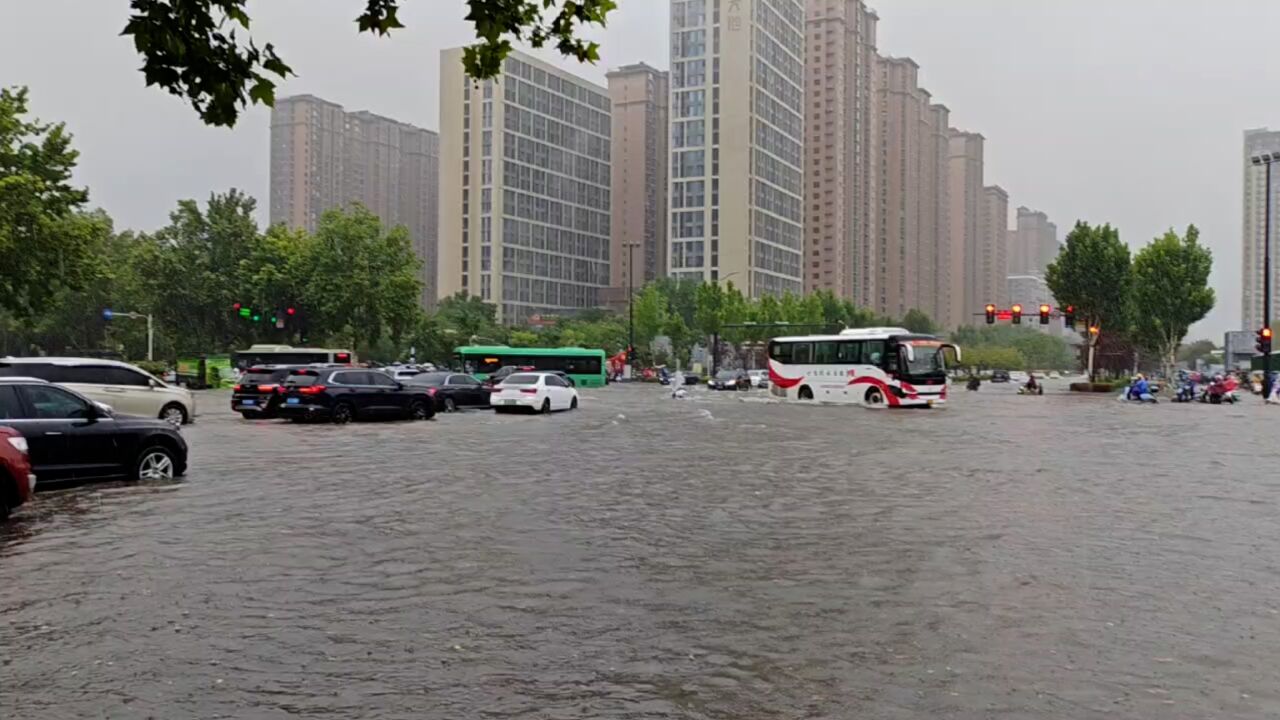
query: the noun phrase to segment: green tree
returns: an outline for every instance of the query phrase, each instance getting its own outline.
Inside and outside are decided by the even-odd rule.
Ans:
[[[538,333],[528,330],[515,329],[511,331],[509,335],[508,344],[513,347],[539,347],[540,343],[541,337]]]
[[[663,330],[667,322],[668,313],[667,301],[654,285],[649,284],[636,297],[633,302],[633,310],[635,337],[638,351],[643,353],[647,361],[652,361],[654,340]]]
[[[79,154],[71,147],[72,138],[61,123],[46,123],[28,117],[28,91],[24,88],[0,89],[0,259],[0,307],[22,320],[64,288],[74,290],[86,287],[97,274],[92,250],[96,237],[91,225],[73,214],[89,200],[87,190],[74,187],[70,181]]]
[[[1101,332],[1124,332],[1128,325],[1132,273],[1129,248],[1120,241],[1118,230],[1108,224],[1095,227],[1079,220],[1067,237],[1065,245],[1056,260],[1049,265],[1046,272],[1046,281],[1059,306],[1074,306],[1077,319],[1083,321],[1089,349],[1087,366],[1090,378],[1094,378],[1094,356],[1099,336],[1089,332],[1089,328],[1096,328]]]
[[[1177,352],[1191,325],[1205,317],[1215,304],[1215,292],[1208,284],[1212,263],[1212,255],[1209,249],[1199,244],[1199,230],[1192,224],[1181,237],[1172,229],[1138,252],[1132,265],[1135,339],[1139,345],[1156,354],[1167,377],[1172,374]]]
[[[692,349],[695,342],[695,337],[693,332],[688,326],[681,315],[677,313],[669,313],[664,331],[670,341],[674,358],[681,368],[689,367]]]
[[[251,19],[247,11],[248,0],[131,0],[131,13],[122,34],[132,37],[136,50],[143,59],[142,70],[147,86],[155,85],[188,101],[207,125],[232,126],[249,103],[274,104],[276,83],[294,73],[269,42],[259,46],[250,35]],[[478,42],[464,49],[463,66],[472,77],[482,79],[497,76],[515,41],[526,43],[537,49],[551,44],[563,55],[594,64],[599,58],[599,44],[579,36],[584,27],[605,25],[608,13],[617,7],[615,0],[468,0],[468,20],[473,24]],[[397,15],[403,0],[364,0],[356,22],[358,31],[384,36],[404,26]]]
[[[931,318],[924,312],[914,308],[907,312],[902,321],[902,326],[913,333],[928,334],[933,334],[938,332],[938,328]]]
[[[697,287],[695,298],[694,330],[705,338],[720,334],[723,323],[724,292],[718,283],[703,283]]]
[[[987,346],[983,347],[965,348],[962,353],[963,359],[962,366],[980,372],[993,369],[1014,370],[1020,370],[1026,367],[1026,360],[1017,349],[1008,347]]]
[[[1184,362],[1194,366],[1197,361],[1211,355],[1217,351],[1216,345],[1210,340],[1202,339],[1182,346],[1178,352],[1177,358],[1180,362]]]
[[[443,299],[438,303],[436,316],[442,333],[452,336],[458,345],[470,344],[473,338],[478,342],[502,341],[507,333],[496,321],[496,306],[483,301],[480,297],[469,295],[463,290],[454,295]]]

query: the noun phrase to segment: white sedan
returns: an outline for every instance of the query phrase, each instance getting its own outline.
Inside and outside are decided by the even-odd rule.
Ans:
[[[578,408],[578,394],[576,389],[558,375],[551,373],[524,372],[510,375],[494,388],[490,396],[490,404],[495,410],[500,412],[518,409],[546,413],[556,410],[570,410]]]

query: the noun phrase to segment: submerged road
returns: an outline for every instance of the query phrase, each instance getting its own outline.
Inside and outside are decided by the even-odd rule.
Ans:
[[[681,402],[654,385],[585,390],[582,410],[548,417],[498,417],[482,411],[440,416],[430,423],[309,426],[243,421],[225,410],[225,396],[205,396],[199,423],[184,430],[192,447],[191,473],[172,485],[109,484],[44,493],[0,529],[0,718],[742,718],[1259,718],[1280,716],[1280,485],[1276,432],[1280,411],[1249,399],[1243,406],[1141,406],[1056,392],[1032,399],[989,385],[936,412],[778,405],[763,392],[714,394],[700,389]]]

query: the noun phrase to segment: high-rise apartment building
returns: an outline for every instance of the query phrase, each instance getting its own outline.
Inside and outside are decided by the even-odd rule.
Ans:
[[[533,315],[563,315],[598,306],[610,280],[611,206],[611,126],[609,90],[525,54],[512,52],[504,62],[500,81],[472,82],[464,73],[461,47],[441,52],[440,104],[442,141],[439,286],[442,296],[462,291],[497,305],[502,322],[521,322]]]
[[[1271,319],[1274,327],[1280,317],[1280,275],[1276,272],[1280,238],[1276,234],[1280,224],[1280,172],[1273,168],[1271,198],[1266,197],[1266,180],[1267,166],[1253,166],[1251,158],[1262,153],[1280,153],[1280,132],[1264,128],[1248,130],[1244,133],[1243,154],[1242,279],[1241,289],[1243,329],[1256,330],[1264,326],[1264,251],[1267,204],[1271,205],[1272,277]]]
[[[983,190],[983,199],[980,216],[977,257],[979,271],[975,289],[978,305],[993,303],[1000,304],[1008,294],[1007,281],[1008,209],[1008,193],[1000,186],[985,186]]]
[[[422,261],[422,304],[428,308],[435,300],[439,139],[437,133],[364,111],[346,114],[342,106],[308,94],[278,99],[272,111],[271,134],[270,223],[280,223],[314,232],[324,211],[357,202],[368,208],[387,228],[405,225],[418,258]]]
[[[669,92],[668,73],[659,71],[643,63],[618,68],[607,75],[612,117],[611,142],[611,284],[615,298],[625,299],[628,290],[665,275],[667,267],[667,236],[668,110]]]
[[[952,313],[952,300],[949,292],[953,262],[950,233],[949,173],[950,141],[950,110],[942,104],[930,104],[923,116],[925,120],[921,128],[921,192],[924,199],[920,206],[922,219],[920,225],[921,231],[920,253],[928,258],[929,273],[919,281],[920,295],[915,306],[944,326]]]
[[[872,135],[873,77],[876,70],[876,28],[879,17],[861,0],[806,0],[806,44],[805,175],[808,205],[805,209],[804,287],[807,293],[823,288],[867,307],[874,301],[875,259],[872,242]]]
[[[1058,233],[1056,225],[1049,221],[1046,213],[1025,207],[1018,207],[1015,228],[1009,232],[1008,275],[1037,275],[1043,277],[1048,264],[1056,258],[1059,251]]]
[[[752,297],[803,291],[804,209],[805,9],[802,0],[671,0],[671,49],[670,238],[669,271],[673,277],[697,280],[733,281]]]
[[[972,317],[985,303],[981,297],[978,280],[981,276],[979,229],[983,195],[984,137],[979,134],[950,129],[949,181],[949,224],[951,259],[950,293],[951,297],[951,316],[945,324],[948,328],[971,323]]]

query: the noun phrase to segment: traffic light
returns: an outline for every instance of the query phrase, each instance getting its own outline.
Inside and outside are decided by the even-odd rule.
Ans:
[[[292,316],[296,314],[296,309],[291,306],[286,309],[286,315],[291,316]]]
[[[985,306],[986,324],[994,324],[996,320],[996,306],[993,304],[988,304]]]
[[[238,309],[238,313],[240,317],[245,318],[249,318],[254,314],[251,308],[241,306]]]
[[[1095,338],[1099,335],[1100,329],[1096,326],[1090,326],[1088,330],[1090,335]]]
[[[239,302],[235,302],[232,307],[235,311],[239,312],[242,308],[242,304]]]
[[[1022,313],[1023,307],[1019,304],[1014,304],[1011,309],[1011,322],[1014,324],[1021,324],[1022,318]]]
[[[1074,307],[1075,306],[1069,305],[1064,309],[1064,325],[1067,329],[1074,330],[1075,326]]]
[[[1051,307],[1047,304],[1042,304],[1039,306],[1040,324],[1045,325],[1049,324]]]
[[[1272,330],[1268,327],[1264,327],[1257,331],[1257,339],[1255,345],[1256,350],[1259,354],[1268,355],[1271,353],[1272,339]]]
[[[254,313],[250,319],[254,322],[258,322],[262,319],[261,318],[260,314]]]

